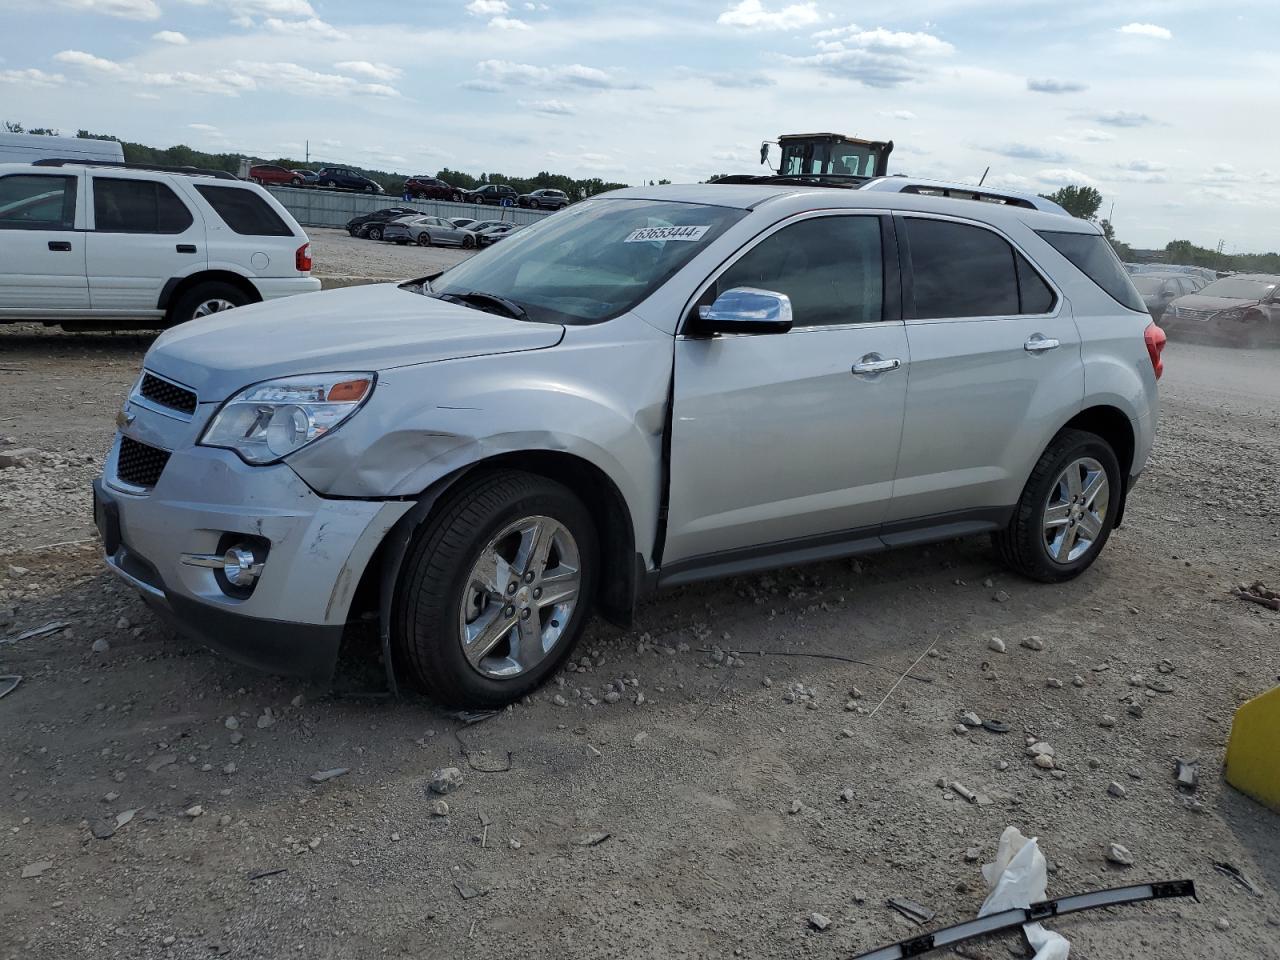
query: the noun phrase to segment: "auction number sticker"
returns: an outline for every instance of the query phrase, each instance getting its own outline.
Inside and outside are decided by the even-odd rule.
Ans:
[[[682,226],[647,227],[638,229],[625,238],[624,243],[652,241],[699,241],[711,227],[708,225]]]

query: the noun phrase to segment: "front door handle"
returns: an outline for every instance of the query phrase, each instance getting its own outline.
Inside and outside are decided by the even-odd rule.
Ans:
[[[1047,338],[1037,332],[1031,336],[1024,344],[1024,350],[1030,353],[1042,353],[1057,348],[1061,345],[1059,340],[1055,338]]]
[[[197,247],[193,244],[176,244],[176,252],[180,253],[193,254],[197,252]]]
[[[855,375],[862,376],[875,375],[898,369],[901,365],[901,361],[896,358],[885,359],[875,352],[865,356],[852,366],[851,372]]]
[[[48,241],[48,250],[56,252],[72,252],[72,244],[68,241]]]

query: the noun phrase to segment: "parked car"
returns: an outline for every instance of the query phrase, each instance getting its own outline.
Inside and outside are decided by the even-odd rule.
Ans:
[[[46,165],[0,164],[0,321],[39,321],[125,328],[168,327],[251,303],[319,290],[320,280],[311,277],[311,248],[307,236],[287,210],[263,188],[225,174],[177,173],[136,166],[77,164]]]
[[[456,227],[468,227],[477,222],[474,218],[460,217],[448,218],[450,223]]]
[[[475,232],[480,246],[487,246],[500,240],[520,229],[521,225],[508,222],[489,226]]]
[[[511,186],[504,184],[487,184],[474,190],[464,192],[463,199],[468,202],[480,204],[502,205],[503,201],[510,201],[513,206],[519,197],[516,190]]]
[[[278,165],[270,164],[256,164],[250,167],[250,179],[259,184],[268,184],[300,186],[305,182],[302,176],[296,172]]]
[[[1186,274],[1141,273],[1132,276],[1133,284],[1141,295],[1152,317],[1158,321],[1169,304],[1174,300],[1186,294],[1198,291],[1205,284],[1199,278]]]
[[[547,209],[558,210],[568,206],[571,202],[567,194],[561,190],[543,188],[519,196],[516,201],[520,207],[527,207],[535,209]]]
[[[462,202],[464,191],[436,177],[428,175],[417,175],[406,179],[404,189],[410,196],[420,199],[429,199]]]
[[[252,664],[322,680],[331,676],[346,621],[378,616],[400,665],[439,702],[485,709],[521,699],[561,668],[595,608],[623,625],[648,589],[990,532],[1003,562],[1029,578],[1050,583],[1074,579],[1097,559],[1147,461],[1156,426],[1164,338],[1098,228],[1028,194],[1000,204],[915,194],[890,186],[834,189],[757,184],[631,188],[594,198],[524,229],[520,244],[479,254],[423,281],[352,287],[301,300],[243,308],[242,317],[160,337],[150,348],[94,493],[108,567],[184,629]],[[148,397],[152,378],[173,391]]]
[[[317,171],[317,186],[360,191],[380,194],[385,192],[381,185],[349,168],[341,167],[325,167]]]
[[[1161,318],[1161,326],[1172,335],[1203,339],[1223,340],[1229,343],[1246,346],[1280,345],[1280,276],[1261,274],[1236,274],[1232,276],[1215,280],[1196,292],[1179,297],[1169,304]]]
[[[405,216],[414,216],[421,215],[422,211],[409,207],[389,207],[353,217],[346,222],[345,228],[352,237],[367,237],[374,240],[381,240],[381,226],[387,222]]]
[[[315,171],[300,169],[296,169],[291,172],[299,177],[304,185],[312,186],[317,184],[318,176]]]
[[[437,217],[420,215],[412,217],[403,217],[387,223],[382,229],[382,239],[402,244],[415,243],[421,246],[448,245],[470,248],[476,246],[477,239],[475,234],[455,226],[446,219]]]

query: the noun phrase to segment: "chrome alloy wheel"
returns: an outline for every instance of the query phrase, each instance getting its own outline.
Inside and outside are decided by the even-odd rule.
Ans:
[[[492,679],[511,679],[531,671],[551,653],[563,635],[575,609],[581,584],[580,553],[575,539],[564,525],[547,516],[530,516],[507,525],[483,548],[465,583],[459,614],[459,639],[468,662],[481,674]]]
[[[1102,533],[1109,507],[1109,483],[1106,471],[1096,459],[1085,457],[1071,462],[1058,477],[1048,497],[1044,511],[1043,534],[1045,548],[1051,560],[1061,564],[1074,562],[1090,550]]]
[[[200,318],[235,308],[237,305],[223,298],[214,298],[200,303],[195,309],[193,313],[193,318]]]

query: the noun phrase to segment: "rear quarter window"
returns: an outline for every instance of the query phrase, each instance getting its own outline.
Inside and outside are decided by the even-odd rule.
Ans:
[[[1134,286],[1129,275],[1105,238],[1100,234],[1048,231],[1037,231],[1037,234],[1085,274],[1091,281],[1124,307],[1139,312],[1147,312],[1145,302]]]
[[[263,198],[253,191],[245,188],[198,184],[195,188],[233,232],[238,234],[256,236],[295,236],[294,231],[289,226]]]

